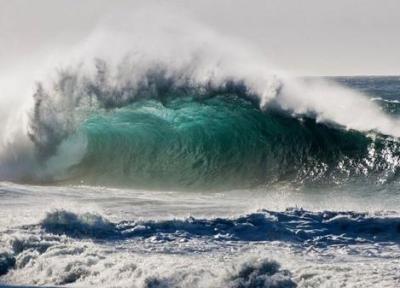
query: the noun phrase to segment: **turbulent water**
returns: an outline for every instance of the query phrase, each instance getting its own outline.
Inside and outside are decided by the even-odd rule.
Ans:
[[[124,13],[116,6],[73,45],[69,42],[69,28],[40,48],[14,59],[11,52],[9,61],[0,67],[0,287],[100,287],[189,288],[400,287],[400,77],[295,77],[274,67],[253,44],[216,31],[187,16],[188,11],[141,3]]]
[[[117,85],[107,78],[104,64],[98,64],[93,78],[74,72],[62,72],[50,86],[37,85],[23,145],[4,145],[0,173],[0,280],[1,284],[95,287],[398,287],[400,281],[399,146],[396,124],[400,109],[400,77],[341,77],[322,80],[313,78],[297,79],[303,86],[321,91],[321,98],[330,87],[336,93],[343,93],[369,114],[341,118],[322,110],[327,108],[318,104],[302,112],[286,104],[285,95],[292,92],[285,81],[275,80],[274,98],[266,105],[246,81],[226,81],[222,84],[198,83],[182,76],[149,72],[138,82]],[[346,113],[359,112],[359,107],[333,108]],[[357,123],[357,118],[369,123]]]
[[[275,89],[276,99],[269,100],[268,105],[262,107],[260,97],[243,82],[229,80],[219,85],[192,83],[188,80],[169,76],[162,72],[149,71],[138,84],[127,83],[123,86],[108,84],[106,66],[99,66],[93,80],[79,74],[62,73],[56,83],[47,90],[39,83],[34,96],[34,105],[30,117],[27,134],[31,143],[32,159],[30,165],[23,164],[26,169],[16,169],[21,163],[10,157],[2,164],[3,172],[0,177],[19,182],[80,184],[172,190],[221,190],[251,188],[285,182],[299,185],[340,184],[355,182],[362,184],[385,183],[396,182],[400,152],[395,128],[390,130],[391,135],[384,134],[378,126],[375,130],[371,119],[371,128],[366,131],[343,127],[344,123],[335,119],[319,120],[314,111],[295,113],[280,103],[280,98],[287,93],[286,83],[277,82]],[[399,91],[390,86],[397,85],[398,79],[390,79],[387,85],[392,90],[379,94],[386,98],[372,97],[369,102],[380,102],[383,110],[396,115],[396,100],[390,99]],[[350,78],[350,85],[359,85],[358,81]],[[369,77],[362,82],[371,86]],[[5,154],[15,148],[5,147]],[[347,107],[344,113],[351,113],[351,107]],[[397,127],[397,120],[393,119],[392,125]],[[308,79],[302,85],[311,85]]]

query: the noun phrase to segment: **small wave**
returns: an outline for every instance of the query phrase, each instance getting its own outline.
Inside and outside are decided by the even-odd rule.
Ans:
[[[213,287],[236,288],[294,288],[298,286],[291,278],[291,273],[287,270],[281,270],[278,262],[267,259],[251,259],[241,264],[232,272],[218,283],[213,284]],[[159,288],[178,287],[180,286],[179,277],[150,277],[145,280],[144,288]]]
[[[292,288],[297,287],[296,283],[290,278],[290,272],[286,270],[281,270],[278,262],[267,259],[253,259],[242,264],[236,274],[233,275],[227,279],[227,283],[223,287],[236,288],[252,288],[256,287],[265,288]]]
[[[378,101],[385,102],[389,103],[400,104],[400,100],[390,99],[384,99],[381,97],[374,97],[370,99],[372,100],[370,101]]]
[[[312,212],[300,209],[290,209],[283,212],[279,212],[263,210],[259,212],[236,218],[226,218],[204,219],[189,218],[182,220],[142,221],[112,223],[97,215],[88,214],[78,215],[64,211],[58,211],[49,213],[40,225],[47,232],[67,235],[71,237],[88,237],[96,239],[119,240],[134,238],[145,239],[153,237],[157,238],[159,242],[196,239],[201,238],[210,238],[214,241],[232,240],[237,241],[273,241],[277,240],[306,245],[316,245],[323,246],[335,244],[341,245],[374,242],[400,242],[400,217],[391,215],[371,215],[366,213],[325,211],[321,212]]]
[[[74,237],[81,237],[104,238],[111,236],[116,234],[115,225],[114,225],[101,216],[89,213],[81,214],[76,214],[63,210],[48,213],[41,223],[41,226],[47,231],[58,234],[65,234]]]

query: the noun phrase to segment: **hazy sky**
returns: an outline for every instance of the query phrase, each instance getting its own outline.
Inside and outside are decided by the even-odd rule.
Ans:
[[[400,74],[400,0],[285,0],[271,1],[231,0],[163,1],[151,1],[162,6],[176,7],[194,17],[200,22],[211,27],[220,33],[240,38],[259,47],[266,57],[283,69],[300,74],[338,75],[369,74]],[[99,21],[110,15],[111,11],[134,11],[150,1],[68,0],[12,0],[0,0],[0,66],[5,67],[28,58],[33,53],[44,53],[52,49],[77,43],[89,35]],[[116,17],[115,22],[122,21]]]

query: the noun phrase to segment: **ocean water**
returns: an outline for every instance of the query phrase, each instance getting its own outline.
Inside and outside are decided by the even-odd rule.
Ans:
[[[198,74],[172,73],[159,66],[153,67],[133,80],[126,76],[126,67],[113,75],[104,61],[97,61],[91,75],[75,70],[59,72],[51,83],[39,82],[34,92],[26,121],[13,122],[13,128],[23,125],[24,129],[7,136],[14,141],[4,142],[0,156],[0,285],[86,287],[400,287],[400,146],[400,77],[269,78],[262,87],[247,77],[225,77],[217,81],[213,78],[200,81]]]

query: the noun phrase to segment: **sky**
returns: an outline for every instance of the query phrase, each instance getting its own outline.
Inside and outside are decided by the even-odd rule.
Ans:
[[[123,21],[115,12],[122,11],[128,14],[139,9],[145,9],[148,2],[161,7],[168,7],[169,11],[176,10],[215,30],[219,34],[237,38],[256,46],[265,56],[282,69],[298,75],[400,75],[400,0],[337,0],[333,1],[311,0],[230,0],[164,1],[78,0],[0,0],[0,68],[13,66],[17,62],[24,61],[34,54],[46,55],[50,50],[65,48],[83,41],[105,17],[113,17],[115,22]]]

